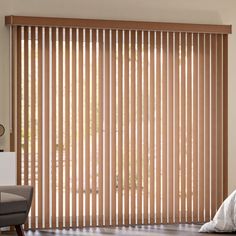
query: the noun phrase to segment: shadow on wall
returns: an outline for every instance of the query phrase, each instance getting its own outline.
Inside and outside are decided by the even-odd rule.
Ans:
[[[155,9],[149,9],[149,19],[146,18],[145,20],[165,22],[189,23],[204,24],[223,24],[222,18],[221,17],[219,13],[215,11],[209,11],[189,10],[174,10],[176,9],[171,10],[167,8],[165,9],[158,9],[158,11],[155,11]],[[141,14],[141,10],[139,13]]]
[[[69,5],[65,6],[65,3],[61,0],[57,0],[57,8],[53,7],[53,13],[50,7],[43,12],[41,16],[67,17],[78,18],[103,19],[121,20],[154,21],[164,22],[193,23],[218,24],[223,24],[218,9],[221,11],[219,4],[215,6],[216,10],[211,10],[215,7],[207,1],[203,0],[198,0],[196,3],[191,1],[167,1],[147,0],[149,1],[141,0],[130,0],[128,1],[124,0],[116,1],[104,0],[100,1],[94,0],[81,1],[77,0],[71,0]],[[81,10],[77,9],[79,5]],[[40,4],[38,3],[34,5]]]
[[[44,0],[38,1],[23,0],[28,7],[26,8],[21,2],[15,1],[14,6],[9,3],[5,7],[5,12],[0,11],[0,17],[13,14],[15,15],[36,16],[66,17],[75,18],[106,19],[149,21],[195,23],[218,24],[222,24],[222,20],[218,11],[222,12],[224,9],[221,8],[222,3],[216,1],[214,6],[214,1],[208,0],[199,0],[195,2],[186,0],[174,0],[176,1],[167,0],[121,0],[117,1],[105,0],[96,1],[98,0],[70,0],[69,4],[62,0],[57,0],[56,3],[57,7],[55,9],[55,0],[49,1]]]

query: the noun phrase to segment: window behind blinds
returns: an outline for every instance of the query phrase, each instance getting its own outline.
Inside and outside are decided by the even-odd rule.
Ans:
[[[213,216],[227,193],[227,34],[136,30],[99,29],[35,26],[13,26],[13,60],[14,92],[15,98],[13,106],[16,115],[15,132],[18,163],[18,184],[33,185],[36,189],[31,210],[26,227],[41,228],[123,225],[198,222],[208,221]]]

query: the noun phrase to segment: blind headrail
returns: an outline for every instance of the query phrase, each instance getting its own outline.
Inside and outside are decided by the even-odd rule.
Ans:
[[[232,34],[232,25],[223,25],[201,24],[179,23],[155,22],[133,21],[107,20],[88,19],[66,18],[42,17],[20,16],[16,16],[12,15],[10,16],[5,16],[5,24],[13,26],[30,26],[53,27],[65,27],[80,28],[103,29],[110,29],[133,30],[139,30],[158,31],[181,32],[204,33],[227,34]]]

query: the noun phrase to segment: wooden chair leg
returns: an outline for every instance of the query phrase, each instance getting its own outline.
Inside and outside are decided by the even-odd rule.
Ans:
[[[25,235],[23,230],[22,225],[15,225],[15,228],[18,236],[24,236]]]

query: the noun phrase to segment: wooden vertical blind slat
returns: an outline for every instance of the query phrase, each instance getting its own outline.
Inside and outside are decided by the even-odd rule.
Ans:
[[[179,134],[180,136],[179,127],[179,121],[180,107],[179,90],[180,86],[179,69],[179,39],[180,35],[179,33],[175,33],[175,46],[174,44],[175,49],[174,54],[175,54],[174,63],[174,69],[175,67],[174,76],[174,92],[175,106],[174,110],[175,116],[174,130],[175,142],[175,151],[174,149],[175,160],[175,201],[174,199],[175,205],[175,222],[179,223],[180,219],[180,208],[179,199],[180,195],[179,190],[179,158],[180,160],[179,151],[179,139],[180,141]]]
[[[228,35],[224,35],[223,38],[223,115],[224,113],[223,122],[223,184],[224,182],[223,191],[223,199],[226,199],[228,192],[228,144]]]
[[[224,182],[223,189],[223,199],[227,199],[226,198],[228,194],[228,146],[228,35],[223,35],[223,83],[223,115],[224,113],[223,120],[223,184]]]
[[[58,127],[59,131],[58,137],[59,149],[59,168],[58,173],[59,171],[58,180],[59,184],[58,188],[59,192],[58,199],[58,214],[59,220],[58,218],[59,224],[59,228],[62,229],[63,225],[63,149],[64,151],[63,144],[63,125],[64,127],[63,120],[63,28],[60,28],[59,31],[59,46],[58,44],[59,50],[58,60],[59,72],[58,77],[59,83],[58,81],[59,85],[58,98],[59,98],[58,103],[58,117],[59,123]]]
[[[112,86],[112,131],[111,129],[112,135],[112,142],[111,150],[112,156],[111,154],[112,168],[112,216],[112,225],[116,226],[116,158],[117,154],[116,143],[116,31],[112,31],[112,82],[111,80]]]
[[[205,196],[205,206],[206,210],[205,217],[205,221],[209,221],[210,219],[210,158],[206,158],[210,156],[210,35],[205,34],[205,39],[205,121],[204,119],[205,125],[205,164],[204,162],[205,168],[205,190],[204,188]]]
[[[191,100],[192,96],[191,87],[192,89],[191,66],[192,61],[191,54],[191,48],[192,44],[191,42],[192,38],[192,34],[188,33],[190,34],[187,34],[187,68],[186,83],[187,81],[186,90],[187,88],[186,95],[187,99],[186,103],[187,109],[187,126],[186,124],[187,130],[187,143],[186,141],[187,148],[186,152],[187,156],[187,164],[186,162],[187,170],[187,198],[187,221],[188,223],[192,222],[192,212],[191,210],[192,204],[191,205],[192,200],[192,165],[191,167],[192,159],[192,132],[191,125],[192,117]]]
[[[162,223],[167,223],[167,171],[167,33],[163,31],[162,36],[162,69],[161,90],[162,108],[161,113],[162,121],[161,126],[162,124],[162,156],[161,160],[162,164],[162,168],[161,172],[162,178]]]
[[[213,217],[216,211],[217,203],[217,174],[216,170],[217,166],[217,161],[216,157],[217,153],[216,151],[217,147],[217,143],[216,134],[217,136],[216,129],[217,131],[216,122],[216,102],[217,98],[216,89],[216,35],[211,35],[211,164],[211,213],[211,217]]]
[[[43,137],[42,130],[43,132],[42,121],[43,121],[42,114],[43,111],[42,106],[43,105],[42,100],[43,83],[42,76],[42,29],[40,26],[38,29],[38,105],[38,155],[38,194],[37,199],[38,197],[38,228],[42,228],[42,210],[43,192],[43,188],[42,184],[43,184],[42,174],[43,166],[42,167],[43,151],[42,147],[43,143]]]
[[[123,115],[122,102],[122,76],[123,76],[122,69],[122,31],[118,31],[118,225],[122,225],[123,221],[122,204],[123,206],[123,180],[122,176],[123,168],[122,169],[123,162],[122,157],[123,149],[122,144],[123,140],[122,135],[123,128],[122,127],[122,119]]]
[[[169,205],[168,212],[169,216],[168,223],[173,223],[173,185],[174,187],[173,182],[174,181],[173,174],[173,139],[173,100],[174,102],[173,96],[170,95],[173,94],[173,33],[169,33],[168,52],[168,141],[169,139],[168,146],[168,166],[169,170],[168,179],[169,187],[168,185]]]
[[[160,223],[161,221],[161,171],[161,121],[161,69],[160,71],[161,65],[161,32],[156,32],[156,83],[156,223]]]
[[[16,63],[13,70],[17,86],[13,88],[16,105],[14,109],[17,118],[13,124],[18,162],[17,176],[19,184],[29,184],[35,187],[35,193],[30,214],[25,228],[51,228],[101,226],[108,226],[163,223],[194,223],[207,221],[211,219],[227,194],[227,102],[227,46],[227,35],[219,34],[130,30],[100,29],[23,26],[15,28],[12,39],[13,53]]]
[[[181,167],[180,165],[181,173],[181,222],[185,222],[186,220],[186,210],[185,206],[186,194],[186,188],[185,183],[186,177],[185,166],[186,162],[185,147],[186,149],[185,142],[185,134],[186,126],[185,128],[186,123],[185,116],[185,109],[186,105],[185,100],[185,96],[186,90],[185,92],[186,79],[185,68],[186,46],[186,42],[185,33],[181,33],[181,74],[180,81],[181,79],[180,86],[180,103],[181,107],[180,112],[180,118],[181,142],[180,146],[181,152]]]
[[[222,138],[223,134],[223,103],[223,95],[222,90],[223,92],[222,67],[222,35],[217,35],[217,63],[216,61],[217,69],[217,209],[219,208],[223,200],[223,161],[222,157],[223,149],[223,142]]]
[[[56,164],[57,160],[56,153],[56,116],[51,115],[51,121],[52,131],[51,135],[52,145],[52,158],[51,162],[52,168],[51,166],[52,173],[51,171],[52,179],[52,227],[55,228],[56,226],[56,177],[57,179],[56,172]],[[56,30],[54,27],[52,30],[52,78],[51,93],[52,95],[51,114],[56,114],[56,65]]]
[[[124,102],[124,153],[124,203],[124,221],[125,225],[129,225],[129,155],[129,104],[129,31],[124,31]]]
[[[35,126],[36,126],[35,122],[36,110],[35,102],[36,100],[35,96],[36,92],[36,88],[35,69],[35,27],[31,27],[31,137],[31,184],[34,188],[35,190],[35,169],[36,155],[35,157],[36,149],[36,139],[35,141],[36,131]],[[33,196],[32,204],[31,209],[31,222],[32,228],[35,228],[35,196]]]
[[[10,90],[12,94],[11,111],[12,112],[11,123],[10,143],[10,151],[16,151],[17,153],[17,89],[18,91],[17,84],[17,26],[12,26],[11,29],[11,33],[10,42],[9,42],[12,53],[10,60],[11,66],[11,86]],[[19,162],[18,158],[17,160],[18,164],[17,165],[18,167]],[[17,178],[16,181],[17,183]]]
[[[106,201],[105,210],[105,226],[110,225],[110,30],[105,30],[105,82],[105,112],[105,203]]]
[[[199,151],[199,221],[202,222],[204,221],[204,34],[200,34],[199,37],[199,78],[200,76],[199,83],[199,98],[198,102],[199,110],[199,114],[198,118],[199,124],[199,136],[201,137],[199,140],[199,147],[198,145]]]
[[[149,171],[148,164],[148,32],[144,32],[144,38],[143,45],[144,43],[143,51],[144,49],[143,55],[143,68],[144,72],[143,81],[143,178],[144,198],[143,214],[144,216],[144,224],[148,224],[148,175]]]
[[[28,53],[29,49],[28,50],[29,44],[28,46],[29,38],[29,27],[24,27],[24,133],[27,135],[24,135],[24,184],[27,185],[28,185],[28,180],[29,172],[28,174],[29,164],[28,160],[29,154],[29,150],[28,143],[29,141],[27,137],[28,137],[29,128],[28,126],[29,110],[28,112],[29,96],[28,92],[29,88],[29,84],[28,80],[29,72],[29,60],[28,62],[29,57]]]
[[[97,171],[96,172],[97,159],[97,154],[96,135],[96,120],[97,122],[96,115],[96,68],[97,70],[96,63],[96,30],[93,30],[92,33],[92,225],[96,227],[96,177]]]
[[[135,86],[136,86],[136,82],[135,78],[136,74],[136,58],[135,37],[135,31],[132,31],[131,34],[131,167],[132,165],[131,172],[131,224],[135,226],[136,220],[136,144],[135,140],[136,134],[136,122],[135,124],[136,118],[136,109],[135,103],[136,105],[136,96],[135,98],[136,93]]]
[[[84,161],[83,157],[84,149],[84,130],[83,126],[84,120],[83,115],[84,117],[84,98],[83,100],[84,94],[84,83],[83,79],[84,75],[83,76],[84,70],[84,61],[83,54],[84,56],[83,43],[83,31],[81,28],[79,31],[79,53],[78,57],[79,63],[78,61],[79,75],[78,73],[79,79],[79,130],[79,145],[78,143],[79,149],[79,223],[79,227],[83,227],[84,225],[84,176]]]
[[[90,30],[85,30],[85,82],[85,132],[85,143],[86,141],[85,148],[85,193],[86,191],[85,198],[85,224],[89,226],[90,224],[90,77]]]
[[[76,73],[76,29],[72,29],[72,41],[71,39],[72,47],[72,186],[72,227],[76,227],[76,211],[77,207],[76,196],[76,191],[77,189],[76,184],[76,178],[77,180],[76,169],[77,163],[76,159],[77,155],[76,141],[76,129],[77,131],[76,122]]]
[[[150,80],[149,84],[150,96],[150,108],[149,112],[150,126],[150,172],[150,186],[149,190],[150,194],[150,220],[150,224],[154,224],[154,118],[155,120],[154,113],[154,32],[150,32],[150,66],[149,70]]]
[[[70,52],[69,48],[70,38],[70,30],[66,28],[65,33],[65,75],[67,79],[65,81],[65,206],[66,204],[65,211],[65,226],[68,227],[70,226],[70,159],[71,155],[70,150],[70,70],[69,66],[70,62]]]
[[[104,58],[103,49],[103,31],[99,30],[99,78],[99,225],[103,225],[103,216],[104,212],[103,207],[103,83],[104,79],[103,62],[103,56]]]
[[[22,80],[23,82],[22,73],[22,36],[21,27],[18,27],[17,30],[17,36],[16,34],[17,40],[17,51],[16,49],[17,56],[17,60],[18,64],[17,69],[17,95],[16,93],[17,99],[17,128],[16,126],[17,134],[17,184],[22,184],[22,161],[21,142],[21,138],[22,134],[21,132],[22,112],[22,88]]]
[[[28,139],[28,135],[30,131],[29,120],[29,116],[30,112],[29,112],[28,108],[30,104],[30,100],[29,96],[30,92],[29,86],[30,88],[30,82],[28,79],[30,71],[29,72],[30,62],[29,53],[30,49],[29,48],[29,44],[30,28],[28,27],[24,27],[24,59],[25,57],[24,64],[24,107],[23,105],[24,113],[23,111],[24,117],[24,122],[23,126],[24,128],[24,133],[27,135],[24,135],[24,143],[23,141],[24,149],[24,185],[28,185],[29,183],[29,177],[30,155],[31,157],[30,148],[30,140]],[[25,226],[26,230],[28,227],[28,218],[25,224]]]
[[[137,96],[137,148],[137,198],[137,224],[142,224],[142,205],[143,207],[142,200],[142,100],[141,96],[142,92],[142,32],[138,30],[138,36],[137,51],[138,49],[137,56],[137,64],[138,68],[137,71],[138,75],[137,82],[137,94],[139,94],[139,96]]]
[[[44,31],[44,41],[45,45],[44,52],[44,64],[45,62],[44,69],[44,91],[45,95],[44,104],[44,187],[45,185],[44,192],[44,222],[45,228],[49,228],[50,222],[49,224],[50,219],[49,214],[49,193],[50,189],[49,182],[49,134],[49,81],[49,32],[49,28],[45,28]]]
[[[192,101],[193,107],[193,221],[196,222],[198,221],[198,215],[199,211],[198,204],[198,49],[198,34],[193,34],[193,55],[194,53],[193,60],[193,103]]]

